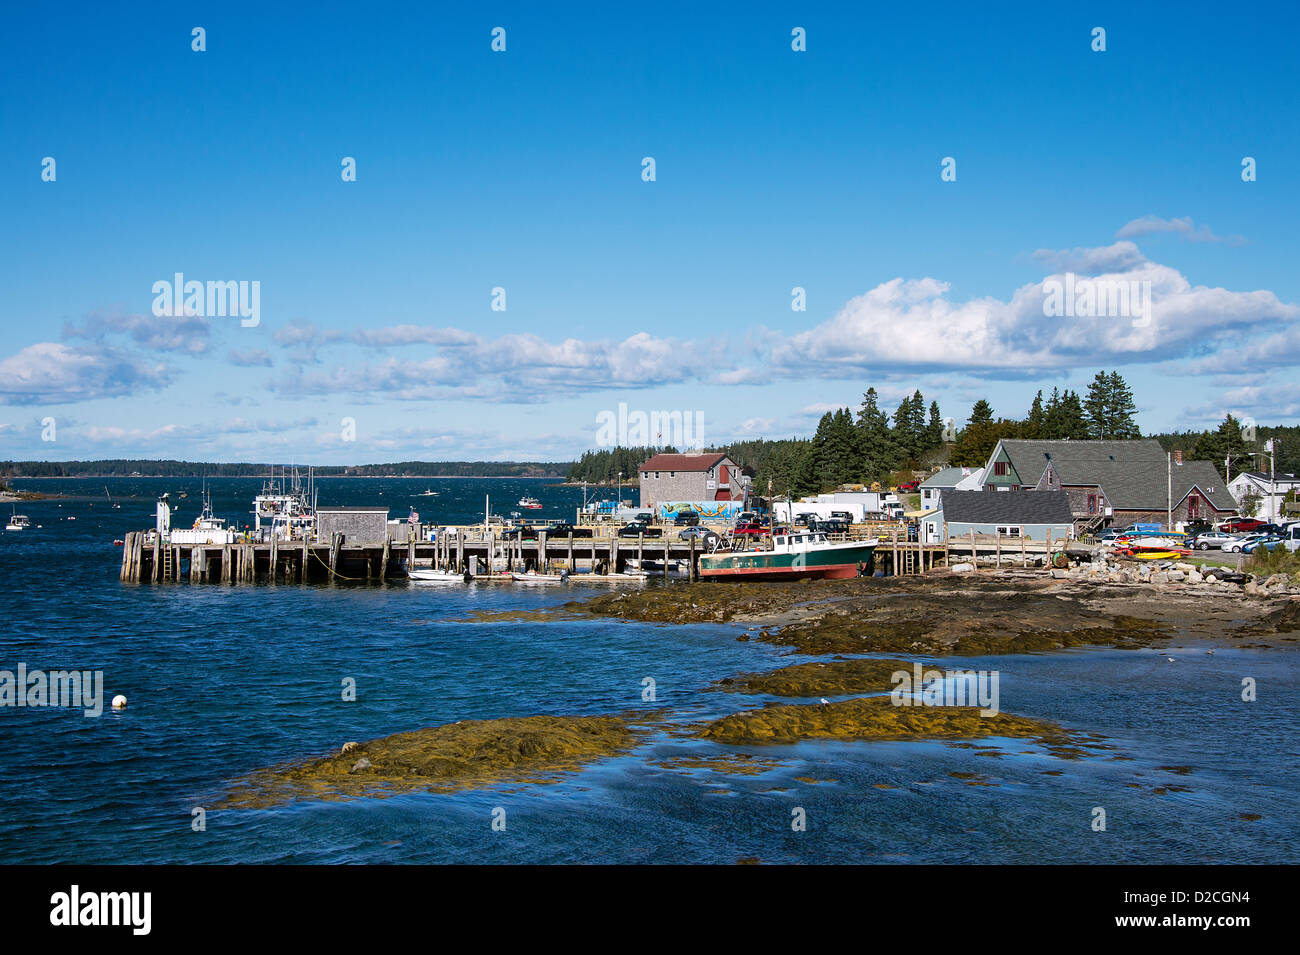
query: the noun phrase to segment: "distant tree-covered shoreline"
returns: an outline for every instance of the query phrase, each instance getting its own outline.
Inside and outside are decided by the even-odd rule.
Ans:
[[[273,465],[266,463],[225,463],[135,459],[108,459],[93,461],[42,462],[38,461],[0,462],[0,478],[108,477],[261,477],[269,475]],[[571,466],[569,462],[509,462],[495,461],[439,462],[406,461],[393,463],[350,466],[335,465],[313,466],[317,477],[562,477]],[[299,470],[305,473],[308,465],[299,465]],[[275,468],[278,472],[283,466],[276,463]]]

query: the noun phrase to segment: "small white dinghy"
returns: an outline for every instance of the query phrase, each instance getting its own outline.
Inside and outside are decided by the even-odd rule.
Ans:
[[[561,584],[568,583],[570,578],[567,572],[559,574],[541,574],[534,572],[525,573],[513,572],[511,574],[513,580],[518,582],[533,583],[550,583]]]
[[[473,579],[469,573],[456,573],[451,571],[431,569],[413,569],[408,572],[409,578],[414,581],[423,582],[458,583],[468,583]]]

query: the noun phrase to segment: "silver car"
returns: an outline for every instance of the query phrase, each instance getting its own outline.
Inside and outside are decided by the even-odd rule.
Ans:
[[[1223,548],[1230,544],[1239,540],[1238,536],[1218,531],[1211,531],[1196,536],[1192,545],[1198,550],[1208,550],[1214,548]]]

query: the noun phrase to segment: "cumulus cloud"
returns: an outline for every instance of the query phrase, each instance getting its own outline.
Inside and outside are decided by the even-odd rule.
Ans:
[[[152,315],[92,313],[79,323],[65,322],[62,337],[102,343],[114,336],[127,337],[141,347],[156,351],[201,355],[209,350],[212,338],[212,326],[206,318],[191,316],[161,317]]]
[[[850,301],[831,320],[773,345],[770,360],[775,375],[793,376],[819,373],[826,377],[856,377],[865,372],[958,369],[1004,378],[1020,378],[1073,367],[1161,361],[1186,358],[1230,345],[1238,348],[1244,338],[1300,320],[1300,306],[1282,302],[1269,290],[1239,292],[1193,285],[1177,270],[1148,261],[1132,243],[1122,242],[1100,249],[1080,249],[1053,254],[1056,265],[1072,264],[1098,281],[1149,284],[1151,308],[1149,323],[1122,317],[1049,317],[1044,307],[1050,281],[1064,283],[1066,276],[1058,273],[1015,290],[1007,300],[989,296],[955,301],[948,284],[933,278],[909,279],[895,278]]]
[[[26,347],[17,353],[0,361],[0,403],[15,405],[41,403],[56,404],[125,396],[145,390],[165,387],[172,379],[172,371],[165,364],[148,362],[109,348],[75,348],[61,343],[41,342]]]
[[[411,400],[446,398],[476,398],[506,402],[532,402],[608,388],[636,388],[694,380],[709,374],[720,357],[720,346],[655,337],[641,331],[621,341],[567,339],[554,343],[531,334],[510,334],[493,339],[457,335],[433,356],[416,358],[402,356],[314,373],[293,369],[273,384],[273,389],[285,395],[364,394]]]
[[[345,335],[339,331],[323,329],[310,321],[295,319],[274,332],[273,337],[275,343],[286,349],[290,360],[299,364],[315,364],[319,362],[318,353],[323,346],[345,339]]]
[[[233,365],[245,367],[271,367],[273,363],[270,353],[263,349],[251,349],[243,351],[232,350],[227,353],[227,360]]]
[[[1033,258],[1057,272],[1073,272],[1086,275],[1098,275],[1106,273],[1126,272],[1147,264],[1147,260],[1135,243],[1127,241],[1121,241],[1105,247],[1079,247],[1069,250],[1038,249],[1033,254]]]
[[[1116,238],[1125,239],[1160,233],[1172,233],[1180,235],[1188,241],[1223,243],[1234,245],[1244,244],[1244,237],[1237,235],[1224,237],[1214,234],[1208,225],[1196,226],[1190,217],[1166,219],[1153,215],[1148,215],[1129,221],[1116,232]]]

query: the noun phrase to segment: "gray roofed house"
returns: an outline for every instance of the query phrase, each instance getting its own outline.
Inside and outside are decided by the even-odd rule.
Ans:
[[[920,483],[918,489],[920,496],[920,506],[923,513],[940,507],[942,493],[951,490],[979,490],[982,486],[983,470],[979,468],[961,467],[949,467],[940,470]]]
[[[943,493],[940,511],[922,518],[923,538],[927,543],[962,537],[972,532],[978,535],[998,535],[1029,540],[1066,539],[1073,536],[1074,520],[1067,491],[963,491],[951,490]]]
[[[1100,523],[1109,517],[1118,523],[1129,521],[1164,521],[1171,504],[1175,524],[1202,519],[1218,520],[1235,512],[1238,504],[1211,461],[1187,461],[1171,465],[1167,453],[1155,439],[1117,440],[1046,440],[1006,439],[999,442],[990,457],[984,479],[986,489],[1067,490],[1075,518]]]

